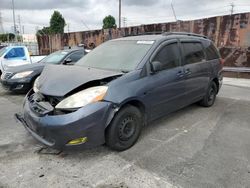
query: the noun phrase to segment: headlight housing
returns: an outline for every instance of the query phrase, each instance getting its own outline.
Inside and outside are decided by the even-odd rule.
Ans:
[[[92,87],[79,92],[61,101],[55,108],[58,109],[75,109],[80,108],[94,102],[101,101],[104,97],[108,89],[108,87],[106,86],[95,86],[97,87]]]
[[[33,85],[33,90],[36,94],[39,90],[38,87],[39,77],[37,77]]]
[[[12,79],[17,79],[24,78],[28,76],[34,72],[32,71],[27,71],[23,72],[17,73],[15,75],[10,78]]]

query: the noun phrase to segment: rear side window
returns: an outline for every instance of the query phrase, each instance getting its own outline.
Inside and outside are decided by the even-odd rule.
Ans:
[[[182,43],[183,49],[183,54],[185,62],[185,64],[192,64],[200,62],[204,59],[205,59],[205,55],[203,51],[203,47],[202,47],[201,43],[197,42],[184,42],[186,43]]]
[[[161,49],[158,53],[154,59],[154,61],[158,61],[163,64],[163,69],[170,69],[179,66],[180,58],[180,53],[179,48],[177,43],[171,43],[173,44],[169,44]]]
[[[207,43],[209,44],[205,45],[205,51],[207,58],[207,60],[210,60],[219,59],[220,57],[218,52],[214,45],[211,43]]]
[[[7,58],[20,58],[25,56],[25,53],[23,48],[14,48],[10,50],[5,56]]]

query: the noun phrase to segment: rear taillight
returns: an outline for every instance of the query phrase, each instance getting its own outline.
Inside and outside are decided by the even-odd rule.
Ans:
[[[223,60],[225,59],[220,58],[220,63],[223,67],[225,61]]]

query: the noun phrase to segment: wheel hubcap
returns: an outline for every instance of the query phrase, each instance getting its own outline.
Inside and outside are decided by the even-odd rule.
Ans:
[[[119,130],[119,136],[120,140],[125,141],[129,140],[134,134],[135,132],[135,127],[136,127],[134,119],[130,116],[128,117],[127,117],[121,122]]]
[[[214,100],[215,96],[215,90],[212,86],[209,92],[208,102],[212,102]]]

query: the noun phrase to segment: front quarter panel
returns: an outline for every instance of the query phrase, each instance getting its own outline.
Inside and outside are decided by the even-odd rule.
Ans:
[[[109,88],[104,100],[109,101],[115,104],[119,107],[128,102],[133,100],[137,100],[141,102],[147,109],[147,104],[144,100],[144,97],[146,90],[147,83],[145,81],[145,77],[141,75],[142,70],[136,70],[126,74],[119,78],[113,81],[108,84]]]

